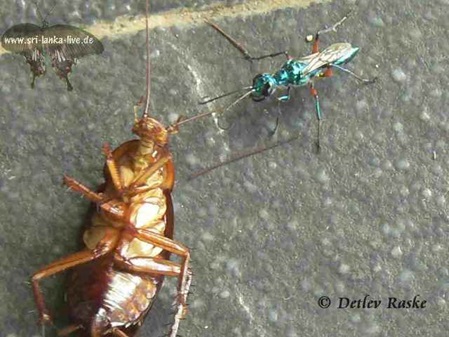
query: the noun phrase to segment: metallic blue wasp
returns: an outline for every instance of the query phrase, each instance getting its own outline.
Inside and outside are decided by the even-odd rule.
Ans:
[[[343,66],[351,61],[359,51],[359,47],[354,47],[349,43],[335,43],[319,52],[319,39],[320,35],[333,31],[347,19],[348,14],[331,27],[318,31],[315,36],[309,35],[306,39],[307,42],[314,42],[312,48],[312,54],[298,59],[295,59],[289,55],[287,51],[278,52],[253,58],[240,44],[212,22],[205,21],[222,35],[240,51],[244,56],[244,58],[250,61],[283,55],[287,56],[287,61],[283,64],[279,70],[274,73],[264,73],[256,75],[251,86],[227,93],[217,97],[201,102],[199,104],[206,104],[221,98],[238,93],[244,90],[248,90],[235,101],[222,111],[223,113],[245,98],[249,96],[255,101],[261,101],[270,96],[279,88],[286,88],[287,92],[276,99],[283,102],[290,100],[290,91],[292,87],[303,86],[309,86],[311,95],[314,97],[316,114],[318,121],[318,136],[317,141],[318,151],[320,147],[319,142],[320,124],[322,117],[318,92],[315,87],[315,83],[318,79],[333,76],[333,69],[337,69],[346,73],[364,83],[373,83],[376,79],[366,79],[362,78]],[[277,120],[273,133],[275,132],[278,124]]]

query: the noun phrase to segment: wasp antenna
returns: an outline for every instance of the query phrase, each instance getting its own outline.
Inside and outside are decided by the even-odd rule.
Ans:
[[[207,104],[214,101],[231,95],[241,92],[242,90],[253,89],[252,85],[251,87],[246,87],[236,90],[229,92],[211,99],[204,101],[199,102],[199,104],[204,105],[202,104]]]
[[[150,55],[149,34],[149,25],[148,21],[149,11],[149,0],[146,0],[146,54],[147,58],[146,71],[146,99],[144,111],[142,117],[144,118],[149,116],[150,92],[151,91],[150,84]]]

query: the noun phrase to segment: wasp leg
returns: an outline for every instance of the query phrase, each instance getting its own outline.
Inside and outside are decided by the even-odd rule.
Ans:
[[[32,287],[39,315],[39,322],[43,325],[48,323],[52,323],[51,317],[46,307],[43,295],[39,283],[43,279],[79,265],[96,259],[110,252],[115,246],[118,239],[117,230],[111,229],[97,245],[94,250],[89,250],[87,249],[67,256],[43,268],[34,274],[31,279]]]
[[[289,60],[293,58],[291,55],[289,55],[288,51],[279,51],[281,52],[277,52],[269,54],[256,57],[253,57],[249,58],[250,61],[255,60],[259,60],[267,58],[272,58],[281,55],[285,55],[288,61]]]
[[[287,88],[287,93],[277,98],[278,101],[281,102],[285,102],[289,101],[291,96],[290,95],[291,88],[289,85]],[[276,123],[274,129],[270,132],[269,136],[272,137],[276,132],[279,125],[279,121],[280,111],[278,111],[278,115],[276,118]]]
[[[286,59],[290,59],[292,58],[288,53],[287,51],[282,51],[256,57],[251,56],[249,52],[238,42],[233,38],[225,32],[217,25],[207,20],[205,20],[207,24],[208,24],[218,32],[230,42],[233,46],[239,50],[246,60],[251,61],[256,60],[260,60],[262,59],[275,57],[280,55],[284,55],[288,58]]]
[[[291,88],[289,85],[287,88],[287,93],[277,98],[279,100],[277,101],[285,102],[289,101],[290,97],[290,92]]]
[[[322,76],[325,77],[332,77],[333,75],[333,69],[330,67],[328,67],[324,72]]]
[[[100,203],[104,200],[103,199],[102,195],[91,190],[87,187],[80,183],[74,179],[68,176],[64,175],[63,179],[63,183],[69,187],[69,189],[70,189],[81,194],[86,198],[91,201],[95,203]]]
[[[371,84],[376,82],[377,78],[370,79],[366,79],[361,77],[353,72],[345,68],[338,65],[332,64],[331,67],[334,67],[346,73],[360,81],[366,84]]]
[[[317,143],[316,141],[317,147],[317,152],[320,152],[321,148],[320,143],[320,129],[321,125],[322,115],[320,107],[318,92],[315,87],[313,83],[311,83],[310,86],[310,92],[313,97],[314,97],[316,114],[318,122],[317,133]]]
[[[350,13],[351,12],[349,12],[339,21],[332,26],[331,27],[320,30],[315,34],[314,43],[312,47],[312,53],[318,53],[319,51],[319,36],[325,33],[332,32],[336,32],[337,27],[341,25],[348,17]]]

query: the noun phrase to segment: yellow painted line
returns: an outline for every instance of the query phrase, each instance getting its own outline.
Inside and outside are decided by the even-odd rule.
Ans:
[[[183,9],[176,9],[152,15],[149,18],[149,23],[150,29],[158,27],[166,27],[192,25],[198,23],[203,24],[205,18],[212,18],[217,21],[221,18],[244,17],[267,13],[277,10],[290,8],[295,9],[308,7],[311,3],[315,2],[325,3],[331,0],[322,0],[318,1],[310,0],[249,0],[242,4],[238,4],[233,6],[224,6],[220,4],[216,4],[197,9],[195,11]],[[80,27],[91,33],[99,39],[106,38],[115,39],[125,35],[132,35],[140,31],[145,29],[145,17],[143,15],[139,17],[122,16],[117,18],[112,22],[101,21],[93,25]],[[8,52],[0,46],[0,55]]]

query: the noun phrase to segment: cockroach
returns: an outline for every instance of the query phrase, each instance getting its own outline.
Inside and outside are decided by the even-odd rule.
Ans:
[[[26,23],[15,25],[4,32],[1,38],[2,47],[11,52],[24,56],[30,67],[32,75],[31,88],[34,88],[36,78],[46,74],[45,58],[46,54],[50,57],[52,66],[55,72],[60,78],[66,82],[68,92],[72,91],[73,87],[68,78],[72,70],[72,66],[76,64],[78,59],[88,55],[101,54],[104,50],[103,44],[94,36],[88,32],[74,26],[59,24],[50,26],[46,20],[51,10],[44,19],[41,13],[36,2],[35,3],[38,14],[42,22],[42,26]]]
[[[45,278],[70,269],[66,294],[71,325],[59,331],[59,336],[67,336],[75,331],[80,336],[100,337],[104,336],[123,337],[133,337],[150,310],[165,276],[175,276],[178,280],[175,317],[168,336],[175,337],[181,320],[187,313],[187,298],[192,276],[189,266],[190,253],[187,247],[173,239],[174,221],[171,193],[173,188],[175,175],[173,160],[168,148],[169,136],[177,132],[180,125],[197,117],[181,120],[170,126],[166,127],[149,115],[150,83],[150,63],[148,18],[149,4],[147,0],[146,5],[147,73],[147,86],[144,112],[139,119],[135,109],[135,122],[131,131],[140,138],[125,142],[113,151],[106,144],[103,149],[106,157],[105,169],[105,182],[96,192],[70,177],[64,175],[64,183],[72,190],[79,193],[96,205],[97,209],[83,235],[85,249],[57,261],[41,269],[32,276],[32,286],[41,325],[51,324],[52,317],[45,304],[40,282]],[[168,260],[172,253],[181,258],[179,263]]]

